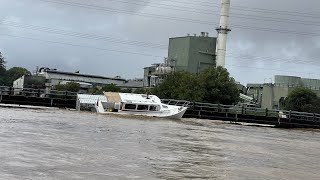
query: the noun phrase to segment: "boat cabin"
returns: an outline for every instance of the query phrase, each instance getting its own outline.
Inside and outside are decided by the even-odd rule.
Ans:
[[[122,103],[122,105],[121,110],[124,111],[160,111],[161,107],[160,105],[150,104],[135,103],[131,103],[125,102],[126,103]]]

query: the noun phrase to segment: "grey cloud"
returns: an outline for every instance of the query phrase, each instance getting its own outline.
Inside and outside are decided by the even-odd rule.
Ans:
[[[296,23],[290,23],[266,21],[259,16],[270,17],[274,20],[287,19],[316,22],[320,21],[320,14],[317,10],[320,4],[319,0],[306,3],[298,0],[271,0],[267,1],[245,0],[232,0],[231,17],[231,26],[233,30],[228,39],[228,51],[231,55],[227,59],[228,68],[232,76],[243,83],[252,82],[262,82],[267,78],[271,78],[275,74],[282,74],[308,76],[317,76],[317,61],[309,63],[310,59],[315,60],[319,57],[319,37],[288,34],[237,28],[236,26],[266,28],[302,32],[316,35],[320,27],[317,22],[309,26]],[[150,42],[157,44],[167,45],[170,37],[179,36],[205,31],[209,32],[212,36],[216,36],[215,28],[218,24],[219,1],[207,1],[178,3],[174,1],[162,0],[134,1],[135,4],[129,3],[120,3],[114,0],[89,1],[63,0],[65,1],[89,4],[138,13],[157,14],[163,16],[176,17],[211,22],[207,24],[202,24],[156,18],[152,18],[113,12],[92,10],[34,0],[0,0],[0,20],[4,20],[65,30],[120,38],[135,41]],[[101,48],[148,54],[161,57],[144,56],[79,47],[35,41],[25,39],[2,36],[0,34],[0,49],[8,59],[8,66],[17,66],[22,65],[34,70],[36,66],[47,66],[57,68],[61,70],[72,71],[80,70],[81,72],[109,76],[121,75],[127,78],[142,77],[143,67],[162,60],[167,54],[167,50],[127,45],[123,43],[119,43],[104,41],[97,41],[30,30],[26,29],[0,25],[0,33],[31,37],[45,40],[63,42]],[[264,13],[258,9],[251,9],[258,12],[238,10],[240,9],[254,7],[265,9],[277,9],[283,11],[292,11],[297,12],[290,15],[282,15],[270,12]],[[264,57],[271,57],[282,59],[297,59],[308,63],[300,65],[287,63],[283,60],[275,61]],[[160,3],[174,6],[188,7],[181,11],[168,8],[156,8]],[[196,13],[197,9],[203,9],[212,10],[212,15],[206,14],[202,12]],[[295,16],[299,13],[315,14],[316,17],[303,17]],[[239,18],[239,14],[248,15],[259,20]],[[286,71],[302,71],[302,73],[291,73]],[[265,69],[280,69],[280,71],[267,70]]]

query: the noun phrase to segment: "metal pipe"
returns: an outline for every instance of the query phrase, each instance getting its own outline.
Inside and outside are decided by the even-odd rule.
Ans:
[[[216,64],[217,68],[219,66],[225,67],[226,46],[227,44],[227,35],[229,31],[232,31],[228,28],[229,22],[229,16],[230,4],[230,0],[222,0],[221,10],[219,27],[216,29],[218,33],[217,39],[216,54]]]

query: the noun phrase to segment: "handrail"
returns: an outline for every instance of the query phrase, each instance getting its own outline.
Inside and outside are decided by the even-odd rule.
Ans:
[[[48,91],[44,89],[25,88],[17,88],[5,86],[0,86],[0,95],[15,95],[34,96],[62,96],[66,98],[75,98],[77,97],[77,93],[68,91],[62,91],[52,90]]]
[[[238,106],[229,105],[217,104],[206,103],[194,102],[189,102],[187,108],[188,106],[190,110],[201,111],[206,111],[224,113],[235,114],[252,115],[256,116],[275,117],[280,117],[280,113],[281,114],[285,115],[287,119],[289,119],[294,120],[298,118],[301,119],[313,119],[313,121],[320,121],[320,114],[303,112],[291,111],[272,109],[268,109],[252,107]],[[178,102],[188,102],[188,101],[181,100],[167,99],[162,99],[161,101],[166,104],[172,104],[178,105]]]

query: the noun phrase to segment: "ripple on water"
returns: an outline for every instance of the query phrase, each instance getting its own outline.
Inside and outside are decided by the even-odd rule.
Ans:
[[[179,121],[174,121],[151,118],[136,118],[112,116],[105,116],[88,113],[82,113],[59,110],[0,109],[0,179],[320,179],[320,156],[319,152],[320,146],[320,132],[307,130],[287,130],[244,126],[212,121],[192,119],[186,119]]]

